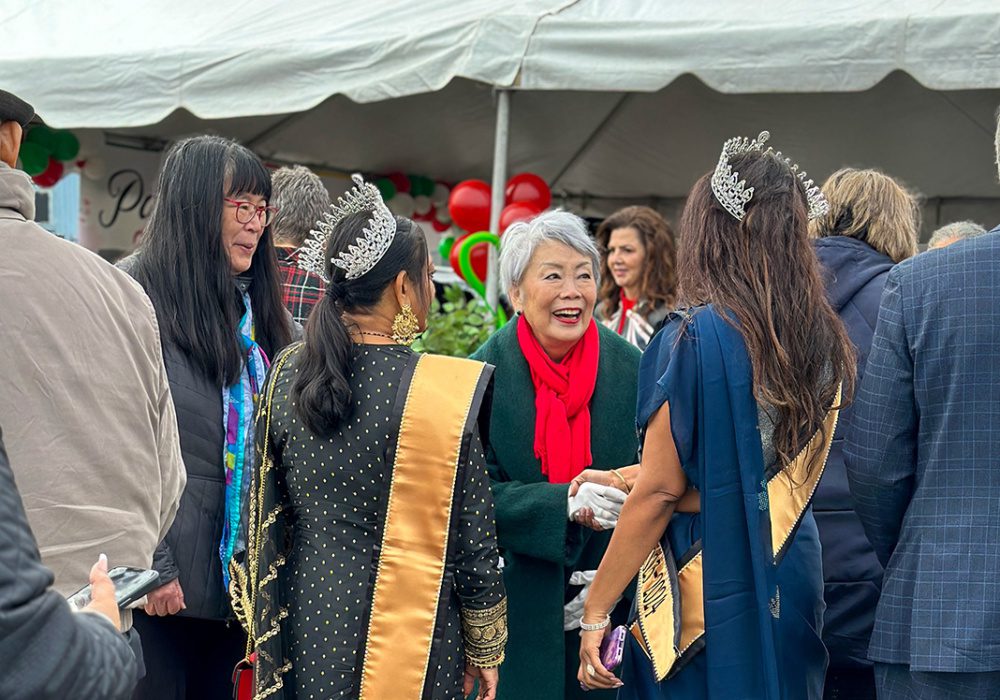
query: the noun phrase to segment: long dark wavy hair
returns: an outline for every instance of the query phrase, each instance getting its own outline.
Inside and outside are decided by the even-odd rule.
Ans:
[[[699,179],[689,195],[682,219],[679,276],[682,300],[689,305],[709,303],[732,314],[743,337],[752,364],[755,397],[775,409],[774,447],[782,464],[791,460],[819,428],[835,399],[837,386],[844,383],[842,406],[853,393],[855,370],[854,350],[841,321],[827,301],[818,262],[809,239],[807,205],[804,188],[789,166],[769,152],[742,154],[731,159],[733,169],[755,190],[741,222],[720,206],[711,189],[709,173]]]
[[[645,251],[643,262],[640,297],[648,302],[655,308],[663,306],[671,307],[676,300],[677,282],[675,236],[669,224],[657,211],[645,206],[628,206],[614,213],[601,223],[596,233],[596,237],[602,256],[602,274],[601,285],[598,294],[598,300],[605,317],[611,317],[618,309],[620,302],[620,289],[608,267],[607,248],[612,232],[617,229],[630,227],[636,230]]]
[[[351,416],[351,388],[348,380],[356,349],[341,315],[345,312],[367,311],[377,305],[386,289],[403,270],[414,285],[422,303],[429,303],[431,288],[428,276],[428,250],[425,237],[420,227],[408,219],[397,217],[397,230],[389,249],[370,271],[352,281],[345,278],[345,271],[329,262],[344,251],[360,237],[372,214],[366,211],[348,216],[337,225],[329,237],[326,249],[326,275],[330,282],[323,297],[312,310],[305,328],[305,341],[301,359],[291,392],[296,414],[315,435],[330,437],[342,423]]]
[[[131,272],[154,302],[162,338],[194,359],[194,363],[207,378],[225,387],[237,382],[244,362],[244,351],[236,330],[244,309],[222,241],[223,198],[248,193],[268,199],[271,194],[270,174],[257,156],[238,143],[215,136],[199,136],[179,141],[169,149],[159,176],[156,200]],[[249,288],[257,340],[270,358],[291,341],[291,329],[281,298],[277,260],[269,229],[264,229],[247,274],[252,279]]]

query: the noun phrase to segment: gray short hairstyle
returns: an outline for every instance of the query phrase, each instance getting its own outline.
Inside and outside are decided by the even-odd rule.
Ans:
[[[272,176],[272,197],[268,203],[280,209],[270,227],[275,242],[301,246],[322,215],[330,206],[330,194],[320,178],[306,167],[298,165],[279,168]]]
[[[520,284],[538,244],[548,241],[561,243],[590,258],[592,265],[595,283],[599,284],[600,258],[596,245],[588,232],[587,224],[582,218],[564,210],[554,210],[543,213],[528,221],[515,223],[508,227],[503,235],[499,260],[500,276],[504,291],[509,292],[511,288]]]
[[[933,233],[928,242],[928,248],[936,248],[963,239],[975,237],[986,233],[986,229],[982,226],[972,221],[961,221],[946,225],[938,229]]]

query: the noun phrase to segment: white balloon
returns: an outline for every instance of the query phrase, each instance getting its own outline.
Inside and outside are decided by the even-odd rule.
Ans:
[[[442,224],[450,224],[452,220],[449,212],[447,206],[442,206],[437,208],[435,213],[435,217],[438,222]]]
[[[431,196],[431,201],[436,207],[440,208],[447,204],[450,194],[450,190],[445,184],[437,183]]]
[[[415,199],[408,193],[397,193],[387,204],[392,212],[398,216],[408,218],[413,216],[415,209]]]
[[[414,198],[414,214],[422,216],[429,213],[432,206],[431,199],[424,195],[420,195]]]
[[[106,174],[107,168],[106,162],[101,157],[91,157],[86,160],[81,171],[84,176],[91,180],[99,180]]]

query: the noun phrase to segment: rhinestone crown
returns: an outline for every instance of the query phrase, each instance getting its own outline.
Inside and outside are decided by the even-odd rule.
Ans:
[[[389,249],[396,232],[396,219],[384,202],[379,191],[373,184],[365,182],[359,173],[351,176],[355,185],[323,214],[323,219],[319,221],[300,251],[299,264],[301,268],[319,275],[328,282],[325,260],[327,243],[334,228],[346,217],[364,211],[371,211],[372,215],[362,233],[347,250],[329,260],[332,264],[346,271],[345,278],[351,280],[361,277],[373,268]]]
[[[763,146],[770,136],[769,131],[762,131],[757,138],[752,140],[746,137],[734,137],[725,142],[716,167],[711,178],[711,188],[717,200],[735,219],[742,220],[745,215],[745,208],[753,196],[754,188],[739,178],[739,174],[733,171],[730,159],[741,154],[754,151],[759,152],[763,150]],[[829,204],[822,192],[799,166],[769,147],[766,152],[771,153],[786,163],[805,188],[808,206],[808,219],[815,219],[827,213],[829,209]]]

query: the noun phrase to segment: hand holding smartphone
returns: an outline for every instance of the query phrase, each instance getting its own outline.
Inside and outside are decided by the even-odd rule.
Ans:
[[[127,608],[142,598],[148,593],[159,586],[159,574],[154,570],[120,566],[111,569],[108,574],[115,586],[116,600],[119,609]],[[68,598],[71,607],[77,610],[84,609],[91,601],[91,586],[87,585],[79,591]]]
[[[600,657],[601,663],[607,670],[612,671],[622,663],[627,631],[626,626],[618,626],[611,631],[603,640],[600,647]]]

